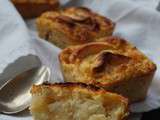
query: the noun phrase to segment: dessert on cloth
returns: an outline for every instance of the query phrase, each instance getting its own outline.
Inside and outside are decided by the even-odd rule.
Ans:
[[[16,7],[17,9],[24,18],[31,18],[36,17],[40,15],[44,12],[50,10],[55,10],[59,8],[59,0],[11,0]]]
[[[49,84],[35,85],[33,86],[31,91],[32,95],[32,100],[30,109],[34,119],[37,120],[126,120],[126,119],[128,115],[128,100],[125,98],[119,95],[111,93],[93,86],[80,83],[59,83],[57,84]]]
[[[59,47],[62,48],[64,48],[71,45],[84,44],[90,42],[96,41],[99,38],[108,36],[112,35],[115,25],[116,24],[109,19],[90,10],[90,9],[83,7],[70,7],[63,10],[46,12],[41,15],[36,21],[38,33],[40,37],[53,43]]]
[[[121,1],[117,0],[101,0],[101,3],[97,0],[63,0],[68,1],[66,5],[76,5],[88,7],[98,13],[111,19],[116,22],[116,26],[114,34],[115,35],[121,36],[125,38],[135,45],[157,64],[157,71],[150,87],[145,101],[140,102],[132,105],[130,108],[132,112],[142,112],[152,110],[160,106],[159,101],[160,101],[159,88],[160,71],[159,68],[160,67],[159,62],[159,50],[160,52],[159,43],[159,33],[160,29],[159,25],[160,15],[156,10],[151,8],[149,9],[141,4],[139,4],[125,0]],[[25,56],[31,53],[30,45],[35,46],[31,48],[36,48],[36,51],[32,52],[39,57],[43,64],[47,65],[54,71],[58,69],[58,64],[56,65],[54,64],[59,62],[56,58],[57,54],[56,47],[52,45],[45,41],[40,40],[39,38],[35,37],[35,34],[31,34],[32,38],[25,41],[30,41],[31,44],[28,45],[29,49],[25,49],[26,44],[24,44],[25,38],[27,38],[26,31],[24,26],[25,26],[24,22],[15,11],[10,3],[6,0],[1,0],[0,3],[1,9],[0,16],[0,20],[1,24],[0,25],[1,41],[0,47],[1,45],[1,50],[0,55],[2,59],[0,61],[0,69],[1,73],[7,72],[3,70],[11,63],[14,63],[14,60],[18,59],[21,56]],[[15,120],[32,120],[31,116],[27,114],[27,115],[19,117],[13,116],[4,115],[0,114],[0,119]],[[56,71],[56,74],[53,75],[51,81],[54,83],[55,77],[58,81],[63,79],[58,79],[61,75],[59,71]],[[17,51],[12,54],[5,54],[9,51]],[[33,28],[33,24],[28,24],[29,28]],[[19,48],[17,45],[22,45],[18,50],[13,48]],[[34,33],[33,29],[28,30]],[[14,59],[12,58],[14,55]]]
[[[63,50],[62,51],[59,56],[60,61],[62,70],[64,77],[64,81],[69,82],[82,82],[88,84],[92,84],[103,88],[112,92],[118,93],[128,98],[130,102],[135,102],[140,101],[145,99],[149,87],[156,69],[156,65],[133,45],[121,38],[117,37],[108,37],[106,38],[102,38],[101,42],[94,42],[82,45],[69,47]]]

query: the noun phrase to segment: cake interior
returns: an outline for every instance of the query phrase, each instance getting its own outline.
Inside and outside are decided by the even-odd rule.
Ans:
[[[44,86],[45,87],[36,88],[36,90],[32,90],[32,101],[30,109],[33,116],[34,120],[120,120],[124,118],[127,114],[126,109],[126,103],[122,100],[120,96],[113,94],[109,94],[103,93],[105,94],[100,94],[97,92],[89,91],[85,89],[74,88],[56,87],[52,87],[52,88]]]

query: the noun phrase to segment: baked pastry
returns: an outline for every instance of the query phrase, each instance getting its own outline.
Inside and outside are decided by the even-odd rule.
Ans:
[[[64,80],[67,82],[82,82],[88,84],[92,84],[96,86],[99,86],[109,91],[118,93],[128,98],[129,98],[130,102],[134,102],[142,100],[146,97],[147,91],[152,79],[156,69],[156,65],[150,60],[134,46],[130,44],[130,43],[123,39],[118,37],[111,37],[107,38],[102,38],[104,42],[94,42],[86,44],[73,47],[69,47],[65,49],[60,53],[59,57],[61,64],[61,68],[64,76]]]
[[[17,9],[24,18],[31,18],[36,17],[40,15],[44,12],[50,10],[55,10],[59,8],[59,1],[57,0],[11,0],[16,7]]]
[[[70,45],[75,45],[82,44],[95,41],[98,37],[99,38],[112,35],[115,24],[110,20],[98,14],[93,12],[87,8],[81,7],[71,7],[63,10],[61,10],[54,12],[47,12],[41,15],[37,20],[37,27],[39,34],[40,37],[49,41],[57,45],[58,47],[63,48],[64,48]]]
[[[32,115],[35,120],[125,120],[128,114],[128,103],[127,99],[119,95],[107,92],[103,90],[101,90],[95,87],[79,83],[61,83],[57,84],[47,84],[43,85],[33,86],[31,91],[32,95],[32,100],[30,109]]]

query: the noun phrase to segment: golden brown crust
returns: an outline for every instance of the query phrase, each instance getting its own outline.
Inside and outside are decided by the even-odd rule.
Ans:
[[[56,83],[52,84],[47,82],[45,82],[41,85],[43,85],[51,87],[55,86],[64,87],[71,87],[69,88],[74,87],[79,87],[94,91],[96,92],[99,91],[107,92],[108,91],[104,91],[102,88],[94,86],[95,85],[89,84],[91,85],[87,84],[78,82],[76,83],[70,82],[60,83]]]
[[[34,93],[39,92],[38,89],[40,89],[44,87],[55,88],[53,87],[58,87],[70,89],[78,88],[80,89],[84,89],[88,91],[93,92],[96,94],[103,94],[101,95],[106,94],[116,95],[118,97],[127,104],[128,104],[128,99],[118,94],[109,92],[100,87],[96,86],[92,84],[87,84],[79,82],[74,83],[74,82],[57,83],[55,83],[54,84],[46,82],[40,85],[33,85],[31,91],[32,94],[36,94]]]
[[[13,4],[15,5],[17,9],[24,18],[31,18],[36,17],[40,15],[44,12],[50,10],[55,10],[59,8],[59,1],[57,0],[12,0]]]
[[[32,96],[32,101],[30,109],[32,114],[34,118],[38,118],[41,117],[37,114],[42,114],[47,116],[47,119],[49,117],[56,117],[54,116],[49,116],[51,112],[53,115],[55,114],[50,111],[50,112],[46,112],[50,104],[57,104],[57,102],[61,102],[59,103],[64,104],[69,100],[71,101],[69,103],[73,104],[77,106],[80,105],[80,106],[84,104],[81,103],[86,103],[90,102],[90,104],[85,104],[90,106],[87,107],[91,107],[94,108],[94,105],[96,106],[101,104],[104,107],[105,111],[105,115],[112,119],[112,117],[117,120],[125,120],[129,114],[128,109],[128,100],[122,96],[121,96],[117,94],[108,92],[105,90],[101,88],[96,87],[92,85],[87,85],[83,83],[71,83],[67,82],[69,83],[54,83],[56,84],[45,83],[41,85],[33,85],[31,90]],[[77,113],[73,107],[72,108],[73,113],[72,115]],[[99,107],[97,107],[96,112],[97,113],[101,112],[100,111]],[[74,101],[81,101],[80,104],[77,102],[74,103]],[[87,116],[91,116],[90,111]],[[73,115],[70,119],[70,120],[74,119]],[[67,111],[67,108],[60,108],[62,109],[66,109]],[[70,111],[68,111],[67,114],[68,115]],[[94,114],[97,115],[101,115],[99,114]],[[85,115],[83,114],[84,115],[79,115],[81,116]],[[92,103],[97,103],[95,104]],[[65,107],[67,106],[62,106]],[[83,110],[85,109],[84,107]],[[93,114],[93,109],[92,112]],[[86,119],[89,120],[91,119]]]
[[[131,58],[129,57],[118,54],[113,54],[109,52],[105,52],[105,51],[101,53],[95,58],[95,65],[92,70],[93,74],[93,75],[100,72],[104,71],[105,68],[110,65],[118,65],[116,66],[123,64],[125,64],[129,62]],[[109,69],[108,67],[107,69]]]
[[[156,69],[156,65],[151,61],[133,45],[121,38],[115,37],[112,37],[108,38],[103,38],[103,42],[94,42],[74,47],[70,47],[63,50],[59,56],[59,57],[61,64],[63,74],[66,81],[75,82],[82,82],[90,84],[93,84],[121,94],[129,98],[132,102],[144,98],[146,95],[148,88]],[[139,92],[137,88],[135,87],[143,87],[145,88],[140,90],[144,92]],[[132,96],[132,94],[136,94],[136,91],[138,95],[138,91],[140,96],[136,95]],[[124,90],[119,90],[119,89],[123,89]],[[118,91],[122,91],[123,92],[118,92]],[[122,83],[124,84],[126,85],[122,85]],[[143,82],[144,86],[142,84]],[[124,91],[126,90],[127,92]],[[135,98],[133,97],[136,96]]]
[[[82,7],[69,7],[71,8],[66,8],[66,9],[55,12],[47,12],[37,19],[37,26],[39,33],[40,37],[41,37],[50,41],[56,44],[58,44],[58,46],[63,48],[69,45],[73,45],[82,44],[90,42],[96,41],[96,39],[102,37],[111,35],[113,31],[115,24],[110,20],[109,19],[97,14],[86,8]],[[61,35],[67,38],[64,39],[60,39]],[[54,36],[58,36],[57,40],[56,38],[57,37],[53,38]],[[52,34],[54,34],[53,37],[52,36]]]

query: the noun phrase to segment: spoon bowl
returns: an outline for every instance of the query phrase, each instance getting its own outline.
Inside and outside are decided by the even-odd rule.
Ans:
[[[50,79],[50,70],[48,67],[42,66],[43,67],[39,67],[31,69],[17,76],[13,79],[8,81],[0,90],[0,112],[7,114],[13,114],[22,111],[27,108],[30,104],[31,98],[30,89],[33,84],[41,84],[44,82],[48,82]]]

